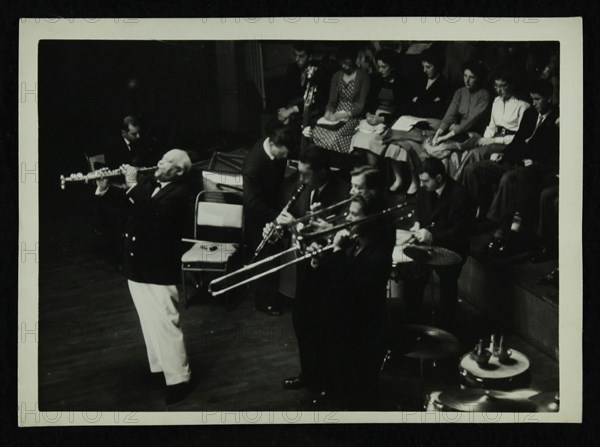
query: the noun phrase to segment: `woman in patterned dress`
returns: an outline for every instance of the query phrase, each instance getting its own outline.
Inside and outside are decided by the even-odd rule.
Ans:
[[[338,59],[341,69],[332,76],[329,95],[329,99],[324,116],[326,120],[337,123],[332,125],[317,124],[312,131],[309,127],[305,134],[311,135],[314,144],[341,153],[350,153],[351,149],[350,143],[359,122],[359,118],[363,113],[369,91],[370,82],[368,73],[356,67],[356,56],[349,49],[345,49],[338,54]]]

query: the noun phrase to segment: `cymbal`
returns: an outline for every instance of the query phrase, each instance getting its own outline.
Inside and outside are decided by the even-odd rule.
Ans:
[[[542,412],[559,412],[560,402],[559,396],[557,392],[545,392],[536,395],[529,398],[530,401],[534,402],[537,406],[537,411]]]
[[[412,259],[416,262],[428,265],[437,266],[447,266],[460,263],[462,259],[460,255],[451,250],[441,247],[433,246],[429,246],[407,245],[403,250],[404,254]]]
[[[459,349],[459,341],[454,335],[442,329],[423,325],[409,325],[402,327],[399,342],[409,350],[405,355],[405,357],[432,360],[448,357],[456,353]]]
[[[469,412],[534,412],[538,409],[535,403],[525,399],[508,399],[489,391],[481,389],[467,389],[461,390],[443,392],[438,396],[437,400],[443,405],[458,411]]]

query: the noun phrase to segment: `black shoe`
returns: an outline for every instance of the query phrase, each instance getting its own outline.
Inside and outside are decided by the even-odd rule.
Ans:
[[[299,376],[295,377],[292,377],[282,380],[282,385],[283,389],[289,390],[293,390],[303,388],[307,386],[307,385],[303,379]]]
[[[255,308],[256,311],[264,313],[271,316],[280,316],[284,313],[283,312],[280,308],[273,306],[267,306],[263,308]]]
[[[151,372],[149,381],[155,386],[165,386],[165,382],[164,373],[162,372]]]
[[[192,382],[185,382],[174,385],[167,386],[167,390],[166,401],[167,405],[175,404],[183,400],[190,394],[193,389]]]

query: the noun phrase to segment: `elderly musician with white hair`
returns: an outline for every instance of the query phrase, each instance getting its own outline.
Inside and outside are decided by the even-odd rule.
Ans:
[[[190,170],[191,162],[187,153],[179,149],[172,149],[164,154],[153,176],[146,176],[138,181],[137,168],[127,165],[121,166],[128,190],[111,187],[106,179],[97,181],[96,199],[122,201],[127,202],[128,212],[124,235],[125,239],[121,269],[127,280],[129,289],[139,317],[144,338],[151,372],[164,374],[167,390],[166,402],[170,404],[184,399],[191,390],[190,382],[191,374],[182,331],[179,325],[179,314],[176,304],[179,299],[176,285],[180,277],[181,241],[183,229],[182,224],[190,195],[187,188],[181,181]]]

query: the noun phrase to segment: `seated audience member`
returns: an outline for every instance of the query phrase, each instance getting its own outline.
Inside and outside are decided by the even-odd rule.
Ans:
[[[471,150],[467,145],[463,144],[464,153],[459,167],[455,176],[457,180],[461,181],[463,171],[467,164],[488,159],[492,153],[502,152],[506,146],[512,142],[525,112],[531,106],[526,102],[514,97],[514,80],[511,73],[505,70],[494,75],[494,87],[498,95],[493,101],[490,120],[483,136],[475,141],[469,139],[475,147]]]
[[[401,114],[406,113],[409,102],[411,89],[407,81],[401,78],[397,72],[398,54],[390,49],[382,49],[375,54],[378,75],[373,75],[367,106],[366,118],[360,121],[359,129],[352,138],[351,148],[366,149],[370,164],[374,165],[378,162],[376,156],[381,156],[385,149],[382,140],[381,134],[385,128],[391,126]]]
[[[486,198],[489,194],[493,185],[500,182],[487,215],[488,219],[498,224],[498,228],[490,245],[491,252],[497,254],[506,249],[506,234],[507,226],[517,211],[526,229],[534,221],[535,205],[543,188],[556,184],[559,164],[559,142],[558,111],[552,104],[552,84],[545,80],[538,80],[532,84],[530,91],[533,107],[526,110],[519,128],[512,141],[502,153],[492,154],[490,160],[471,164],[464,169],[463,183],[469,192],[470,197],[479,205],[479,218],[485,216],[486,206]]]
[[[465,86],[456,91],[444,116],[438,128],[432,137],[427,139],[423,145],[428,154],[444,160],[450,175],[454,177],[460,163],[463,144],[470,145],[469,141],[480,137],[475,134],[480,132],[491,101],[489,92],[483,86],[485,79],[485,68],[479,62],[467,62],[462,65],[464,82]]]
[[[316,126],[304,130],[304,135],[312,138],[315,145],[334,151],[349,154],[351,150],[350,143],[359,122],[359,118],[364,113],[370,86],[369,75],[364,71],[357,68],[356,63],[356,53],[345,46],[338,55],[338,61],[341,69],[332,76],[329,93],[329,100],[325,110],[324,121],[320,119]]]
[[[294,62],[288,65],[286,76],[285,89],[285,105],[279,108],[277,112],[277,118],[279,122],[290,127],[290,132],[297,146],[301,135],[301,127],[303,120],[304,105],[308,76],[307,68],[311,66],[317,68],[313,82],[317,85],[314,102],[311,106],[308,119],[311,122],[322,115],[325,101],[327,97],[325,77],[321,66],[313,59],[312,50],[312,46],[308,42],[299,41],[294,44]]]
[[[383,143],[388,146],[384,154],[390,160],[394,175],[394,182],[390,187],[390,191],[397,191],[402,185],[402,163],[408,162],[411,166],[412,182],[408,191],[409,195],[415,193],[418,185],[417,171],[421,159],[427,156],[426,151],[422,148],[422,144],[426,137],[433,135],[433,130],[438,128],[448,106],[450,89],[448,83],[441,72],[445,65],[445,59],[440,50],[426,49],[420,55],[422,70],[425,75],[420,88],[409,104],[408,115],[413,119],[408,129],[389,129],[383,136]]]

